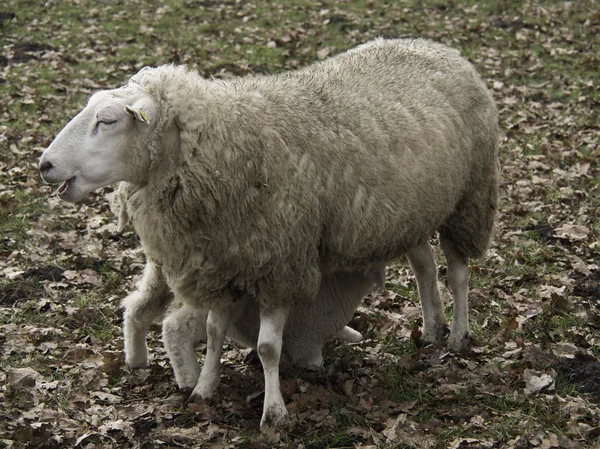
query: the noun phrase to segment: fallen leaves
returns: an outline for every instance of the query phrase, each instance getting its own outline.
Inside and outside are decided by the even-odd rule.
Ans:
[[[595,447],[599,441],[600,249],[597,221],[599,208],[598,57],[593,38],[600,32],[600,13],[594,2],[482,2],[469,6],[436,2],[312,2],[200,1],[157,4],[131,1],[127,7],[82,0],[64,7],[60,2],[30,4],[9,0],[0,6],[0,31],[4,39],[0,60],[0,299],[0,446],[21,447],[299,447],[563,448]],[[367,337],[359,344],[326,346],[324,368],[316,371],[294,371],[281,381],[293,425],[284,431],[258,432],[263,389],[261,368],[244,362],[245,352],[230,347],[225,353],[221,387],[213,402],[185,409],[160,340],[160,326],[150,332],[151,367],[132,372],[123,365],[120,300],[134,285],[144,260],[132,231],[119,234],[101,191],[81,206],[64,206],[39,179],[36,159],[58,130],[95,89],[119,86],[139,67],[170,62],[191,64],[204,74],[225,77],[270,73],[300,67],[377,36],[428,36],[460,49],[482,73],[496,98],[501,118],[502,197],[496,235],[487,256],[471,265],[471,317],[476,346],[465,358],[439,348],[417,346],[422,324],[414,279],[404,265],[391,266],[385,289],[368,297],[351,324]],[[441,283],[443,305],[451,306],[448,289]]]
[[[590,229],[586,226],[573,224],[565,224],[554,229],[554,237],[567,240],[570,242],[578,242],[587,240],[590,233]]]
[[[545,390],[550,391],[554,389],[555,379],[551,374],[540,372],[534,370],[526,369],[523,375],[523,379],[525,383],[524,393],[527,395],[531,395]]]

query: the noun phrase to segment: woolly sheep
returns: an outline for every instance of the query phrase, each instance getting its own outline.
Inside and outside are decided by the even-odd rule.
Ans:
[[[261,425],[279,424],[287,414],[279,386],[279,362],[286,319],[293,304],[308,304],[317,294],[323,272],[360,271],[375,264],[384,264],[405,253],[411,254],[423,308],[425,341],[440,341],[447,327],[437,289],[436,266],[428,240],[437,230],[448,265],[447,273],[454,304],[449,346],[458,351],[468,348],[468,258],[484,254],[492,232],[497,200],[497,113],[493,99],[473,67],[453,49],[422,39],[387,40],[379,39],[298,71],[279,75],[208,81],[184,67],[167,66],[139,71],[125,87],[95,93],[81,113],[70,122],[44,153],[39,163],[43,178],[50,183],[64,182],[57,192],[64,201],[77,202],[94,189],[122,180],[135,186],[127,207],[148,259],[160,267],[170,289],[190,306],[199,305],[207,310],[207,356],[192,397],[210,397],[216,388],[222,346],[235,304],[232,292],[241,291],[259,301],[260,326],[257,347],[265,378],[265,396]]]

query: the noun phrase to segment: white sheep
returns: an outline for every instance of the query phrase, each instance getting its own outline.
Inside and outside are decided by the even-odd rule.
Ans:
[[[64,201],[77,202],[92,190],[119,181],[128,181],[134,188],[127,207],[148,259],[160,267],[170,289],[192,308],[195,304],[207,309],[207,358],[191,397],[211,397],[217,384],[222,345],[236,305],[234,291],[254,297],[259,304],[260,329],[256,346],[265,375],[265,396],[261,425],[279,424],[287,413],[279,386],[279,362],[286,319],[293,305],[309,304],[316,296],[323,272],[356,271],[388,262],[407,253],[416,276],[423,309],[425,341],[439,341],[447,327],[437,289],[436,266],[428,240],[437,230],[448,265],[448,280],[453,293],[454,307],[449,344],[453,350],[463,350],[469,345],[468,310],[468,258],[484,254],[492,232],[497,200],[497,112],[493,99],[473,67],[454,50],[426,40],[376,40],[299,71],[277,75],[209,81],[184,67],[166,66],[141,71],[123,88],[98,92],[56,138],[40,159],[41,176],[50,183],[64,182],[57,192]]]

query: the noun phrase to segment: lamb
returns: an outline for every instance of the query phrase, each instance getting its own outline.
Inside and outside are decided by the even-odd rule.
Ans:
[[[437,271],[429,239],[437,231],[448,264],[447,273],[455,304],[448,345],[458,352],[469,346],[468,307],[468,259],[483,256],[491,237],[497,202],[497,161],[498,119],[494,101],[474,68],[457,51],[423,39],[375,40],[301,70],[277,75],[208,81],[187,68],[168,65],[139,71],[123,88],[98,92],[90,98],[87,106],[63,129],[39,160],[42,176],[48,183],[61,183],[59,198],[76,203],[92,190],[123,180],[134,186],[127,207],[148,259],[161,268],[169,289],[191,307],[207,308],[207,358],[191,396],[207,398],[214,393],[224,338],[235,308],[236,291],[256,299],[260,323],[257,346],[265,378],[265,396],[261,426],[277,425],[285,419],[286,411],[279,385],[279,363],[286,320],[293,305],[308,305],[316,298],[323,274],[340,271],[360,272],[407,254],[415,273],[423,310],[423,336],[426,341],[440,342],[447,327],[437,289]]]
[[[344,341],[353,342],[363,339],[360,333],[345,325],[350,319],[366,293],[372,288],[374,281],[369,274],[338,272],[324,274],[318,294],[310,307],[297,303],[290,312],[283,336],[282,361],[303,366],[320,366],[322,362],[322,346],[325,341],[334,336]],[[125,299],[125,351],[127,363],[130,367],[145,367],[148,361],[145,337],[149,325],[155,317],[173,297],[159,268],[149,261],[145,268],[143,279],[138,290]],[[194,347],[196,342],[208,340],[206,324],[209,310],[185,304],[167,316],[163,323],[163,340],[173,368],[178,386],[183,390],[191,392],[198,382],[200,371]],[[226,335],[236,343],[244,347],[256,348],[260,326],[259,309],[254,298],[241,296],[236,302],[235,310]]]

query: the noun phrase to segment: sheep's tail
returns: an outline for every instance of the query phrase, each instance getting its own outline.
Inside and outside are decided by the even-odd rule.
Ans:
[[[445,222],[439,231],[440,236],[451,241],[455,249],[470,258],[478,258],[484,254],[489,244],[493,232],[495,219],[498,206],[499,165],[497,154],[498,134],[496,129],[488,134],[489,138],[475,148],[474,159],[470,180],[465,197],[459,202],[453,213]]]

